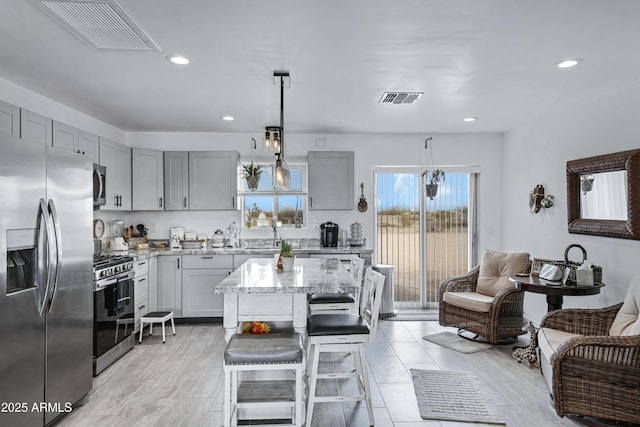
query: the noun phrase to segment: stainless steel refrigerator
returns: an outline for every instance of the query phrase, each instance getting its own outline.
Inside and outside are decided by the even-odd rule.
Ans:
[[[92,291],[92,162],[87,157],[0,134],[0,405],[0,425],[15,426],[40,426],[48,424],[69,410],[71,405],[83,400],[92,387]]]

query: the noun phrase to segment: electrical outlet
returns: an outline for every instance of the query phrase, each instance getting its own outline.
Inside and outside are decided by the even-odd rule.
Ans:
[[[155,223],[151,223],[153,224],[150,224],[149,228],[149,232],[155,233],[157,232],[157,228]]]
[[[318,224],[313,224],[313,230],[318,230],[320,229],[320,225]]]

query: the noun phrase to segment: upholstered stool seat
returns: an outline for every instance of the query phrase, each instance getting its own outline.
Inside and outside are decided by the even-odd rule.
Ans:
[[[304,357],[302,338],[298,332],[284,332],[275,334],[261,335],[242,334],[232,336],[224,352],[223,363],[225,378],[223,422],[225,427],[238,426],[238,414],[240,409],[251,409],[254,417],[260,415],[260,410],[270,410],[284,408],[289,410],[291,423],[283,424],[268,424],[272,426],[302,426],[303,418],[302,368]],[[242,381],[241,372],[254,371],[265,372],[277,370],[290,370],[294,372],[295,381],[279,380],[262,381],[258,380]],[[242,387],[243,382],[251,383],[249,387]],[[241,390],[246,390],[250,393],[243,396]],[[274,418],[266,414],[262,419]],[[292,383],[292,387],[287,386]]]
[[[173,335],[176,335],[174,321],[174,316],[173,311],[164,311],[162,312],[152,312],[148,313],[140,318],[140,329],[139,342],[141,343],[145,324],[149,324],[149,335],[153,335],[152,334],[153,323],[162,323],[162,342],[165,343],[166,341],[165,326],[165,322],[170,320],[172,328]]]
[[[354,294],[350,293],[313,293],[308,297],[309,315],[320,314],[328,314],[346,312],[357,314],[359,311],[360,293],[359,291]],[[351,274],[358,285],[361,286],[362,282],[364,267],[364,259],[357,256],[353,256],[348,267]]]
[[[307,324],[307,332],[308,336],[325,336],[351,334],[369,334],[369,327],[362,317],[349,313],[344,314],[317,314],[308,317]]]

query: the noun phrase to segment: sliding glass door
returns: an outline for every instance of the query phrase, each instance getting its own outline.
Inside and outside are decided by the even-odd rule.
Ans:
[[[466,273],[470,266],[470,256],[475,250],[472,244],[473,227],[475,214],[474,203],[475,175],[467,172],[446,172],[445,181],[440,184],[437,195],[432,198],[425,196],[424,182],[420,175],[422,171],[414,168],[375,169],[376,201],[376,263],[395,265],[394,298],[397,307],[430,307],[438,304],[438,285],[443,278]]]

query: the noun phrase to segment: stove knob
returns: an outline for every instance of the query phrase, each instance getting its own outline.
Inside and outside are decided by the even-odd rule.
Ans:
[[[115,266],[114,268],[114,272],[117,273],[119,273],[121,271],[121,267],[119,266]]]

